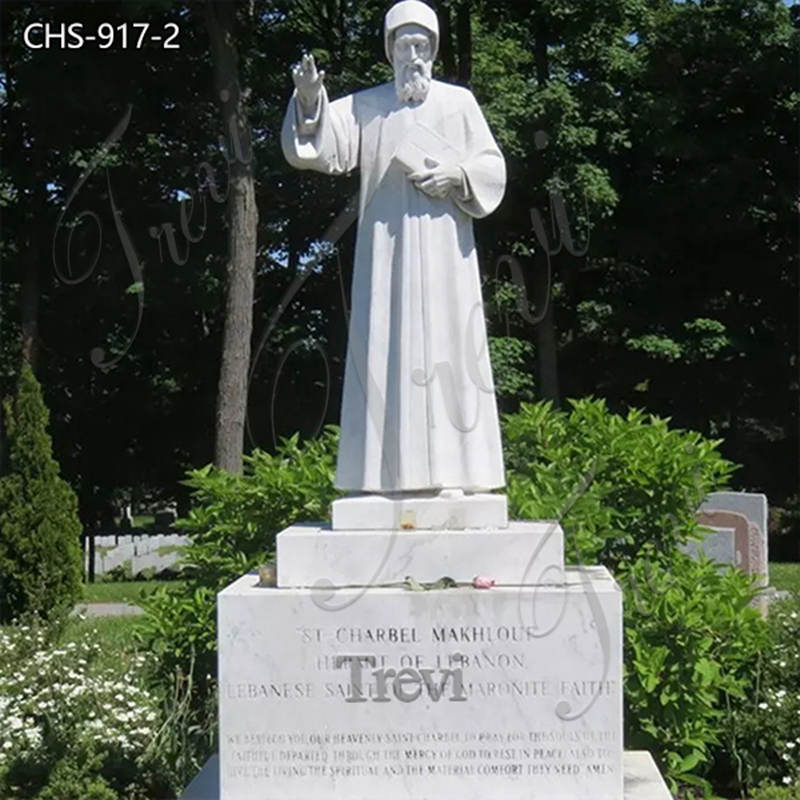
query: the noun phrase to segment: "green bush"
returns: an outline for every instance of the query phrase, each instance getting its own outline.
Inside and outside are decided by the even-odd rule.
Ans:
[[[191,535],[191,543],[184,551],[181,587],[160,587],[144,600],[143,645],[156,654],[159,666],[156,678],[163,687],[190,687],[191,704],[196,714],[192,723],[197,731],[196,747],[201,751],[212,747],[207,709],[215,689],[216,663],[216,594],[229,583],[273,557],[276,533],[298,520],[327,520],[330,504],[336,495],[333,485],[337,431],[328,427],[318,439],[301,444],[296,436],[284,441],[274,455],[259,451],[245,457],[243,475],[235,475],[209,466],[190,472],[186,483],[193,491],[193,505],[187,518],[179,520],[175,526]],[[193,743],[184,741],[180,745],[191,750]]]
[[[724,486],[734,467],[717,453],[718,444],[695,433],[669,429],[668,422],[634,410],[623,416],[611,414],[600,400],[573,401],[570,411],[554,410],[548,403],[527,404],[504,420],[510,511],[519,518],[559,518],[565,531],[568,560],[605,564],[613,569],[625,592],[627,744],[651,748],[672,781],[703,786],[714,748],[722,741],[726,703],[745,693],[748,669],[766,640],[764,623],[749,605],[756,591],[751,582],[733,569],[723,573],[707,562],[695,562],[679,552],[678,545],[697,533],[694,512],[706,493]],[[244,475],[235,476],[207,467],[189,474],[195,503],[189,517],[178,524],[193,536],[185,557],[186,588],[160,591],[147,600],[147,644],[159,657],[162,683],[186,680],[199,707],[213,695],[216,662],[215,600],[218,590],[271,556],[276,532],[298,520],[325,519],[334,495],[333,472],[337,432],[328,428],[320,439],[300,446],[295,438],[284,443],[275,456],[257,452],[247,459]],[[197,713],[196,727],[209,726]]]
[[[114,567],[103,575],[103,580],[111,582],[130,582],[135,579],[132,570],[132,560],[128,558],[125,562]]]
[[[733,700],[745,700],[750,685],[753,665],[768,642],[767,630],[758,611],[750,605],[757,591],[751,579],[736,569],[721,570],[709,560],[696,561],[678,552],[667,566],[643,556],[618,571],[617,576],[625,590],[624,605],[626,747],[654,752],[675,789],[676,782],[704,786],[714,751],[722,744],[726,706]]]
[[[102,647],[87,633],[75,641],[53,644],[53,630],[16,624],[0,630],[0,704],[2,739],[0,750],[0,797],[9,800],[141,800],[154,797],[169,797],[176,787],[163,778],[170,773],[169,763],[160,758],[159,739],[163,730],[159,698],[142,685],[139,673],[145,657],[139,656],[124,671],[98,668]]]
[[[43,789],[35,795],[36,800],[73,800],[78,797],[82,800],[119,800],[119,795],[102,776],[98,775],[101,765],[97,759],[82,760],[80,764],[69,758],[65,758],[55,764],[49,774],[47,783]]]
[[[706,494],[725,485],[735,466],[720,456],[717,443],[696,433],[670,429],[667,421],[633,410],[623,416],[610,413],[602,400],[573,401],[569,410],[556,410],[549,403],[523,404],[518,414],[506,416],[504,429],[510,514],[520,518],[559,519],[564,530],[567,563],[602,563],[613,570],[624,591],[626,744],[651,750],[674,787],[679,783],[707,787],[712,757],[723,736],[725,709],[730,699],[744,696],[752,665],[767,640],[763,622],[750,605],[757,591],[750,580],[735,570],[720,571],[708,562],[696,562],[679,552],[678,546],[699,532],[694,512]]]
[[[759,786],[750,796],[750,800],[800,800],[800,780],[791,785],[777,785],[766,783]]]
[[[0,621],[7,621],[19,616],[33,614],[45,618],[54,618],[65,614],[81,596],[82,562],[80,544],[81,525],[78,516],[76,495],[59,474],[59,467],[52,455],[52,443],[47,431],[49,416],[43,401],[40,387],[29,365],[23,364],[15,401],[6,400],[4,407],[9,447],[9,471],[0,480]]]
[[[508,336],[502,337],[489,337],[489,349],[498,406],[503,410],[510,411],[518,409],[520,401],[531,401],[534,397],[534,382],[531,370],[534,346],[526,340]]]
[[[750,671],[751,681],[744,696],[733,699],[728,708],[723,745],[716,754],[717,772],[722,776],[732,776],[732,788],[748,790],[766,780],[780,784],[795,781],[800,785],[800,595],[791,599],[771,605],[769,619],[770,643],[752,664]]]
[[[524,519],[560,519],[564,530],[567,561],[574,563],[601,563],[613,568],[619,563],[633,561],[647,545],[652,557],[670,559],[677,545],[697,533],[694,512],[707,493],[725,485],[735,466],[717,453],[718,441],[706,440],[698,433],[670,429],[667,421],[634,409],[623,416],[609,413],[603,400],[586,399],[570,402],[570,411],[556,411],[549,403],[523,404],[519,412],[505,418],[504,433],[510,515]]]

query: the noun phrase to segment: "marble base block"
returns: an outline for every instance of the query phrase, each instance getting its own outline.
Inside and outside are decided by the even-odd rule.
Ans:
[[[502,587],[482,590],[469,587],[424,591],[395,588],[342,588],[335,590],[260,588],[257,575],[246,575],[218,594],[220,800],[425,800],[530,800],[623,800],[622,699],[622,597],[619,587],[604,568],[567,569],[563,585]]]
[[[277,535],[277,579],[279,587],[368,586],[399,582],[410,576],[421,582],[433,582],[446,575],[459,582],[471,582],[476,575],[485,575],[500,584],[518,585],[563,582],[564,571],[562,529],[557,522],[511,522],[506,528],[493,530],[372,530],[339,531],[314,523],[293,525]]]
[[[435,530],[505,528],[508,523],[507,500],[504,494],[477,493],[457,496],[414,496],[396,497],[380,495],[368,495],[342,498],[332,502],[332,529],[337,530],[391,530],[430,529]]]
[[[623,800],[672,800],[672,796],[651,755],[645,750],[627,750],[623,756],[624,788]],[[181,795],[179,800],[220,800],[219,787],[219,756],[215,755],[210,758]],[[580,800],[594,800],[594,795],[589,794]]]
[[[623,760],[624,782],[624,800],[674,800],[649,751],[625,751]],[[181,796],[180,800],[220,800],[219,757],[215,754],[208,761]],[[594,796],[590,794],[581,800],[594,800]],[[489,798],[486,800],[496,800],[496,798]]]

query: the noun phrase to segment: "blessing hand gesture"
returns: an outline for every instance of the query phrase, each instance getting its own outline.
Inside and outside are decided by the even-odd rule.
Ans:
[[[292,77],[302,106],[305,111],[312,113],[316,107],[317,100],[322,90],[325,72],[317,70],[313,55],[305,54],[300,62],[292,67]]]

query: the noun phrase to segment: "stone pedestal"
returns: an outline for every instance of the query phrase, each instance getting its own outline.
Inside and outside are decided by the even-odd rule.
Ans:
[[[439,493],[404,495],[369,495],[340,498],[332,503],[332,529],[350,531],[361,530],[411,530],[416,529],[449,530],[504,528],[508,525],[507,500],[504,495],[485,493],[465,494],[452,490]]]
[[[501,797],[505,800],[528,800],[533,786],[551,800],[622,800],[622,638],[620,590],[605,568],[568,569],[563,585],[500,587],[482,591],[470,587],[425,591],[396,588],[346,588],[333,591],[259,588],[257,576],[246,575],[220,593],[218,601],[221,783],[223,800],[294,800],[346,798],[350,800],[406,800]]]
[[[556,522],[512,522],[506,527],[487,530],[377,530],[331,531],[329,526],[312,523],[292,526],[277,535],[277,564],[278,586],[282,588],[315,587],[370,586],[402,581],[409,575],[422,582],[434,581],[446,575],[460,582],[471,582],[476,575],[488,575],[499,584],[518,585],[561,583],[564,579],[563,536],[561,527]]]
[[[623,768],[624,774],[624,787],[623,800],[673,800],[659,771],[650,754],[644,751],[631,751],[624,754]],[[186,789],[179,800],[220,800],[220,767],[218,755],[214,755]],[[590,794],[581,800],[594,800],[594,796]],[[487,800],[499,800],[493,796]]]
[[[469,498],[446,498],[453,519],[481,524],[434,528],[441,518],[417,508],[416,527],[381,530],[365,527],[339,531],[319,524],[294,525],[277,538],[277,586],[262,587],[256,574],[243,576],[218,595],[220,727],[219,800],[465,800],[546,798],[550,800],[665,800],[669,795],[652,781],[642,785],[634,776],[653,773],[646,756],[626,765],[634,783],[624,787],[622,700],[622,594],[612,576],[603,567],[564,568],[562,528],[555,522],[503,522],[483,527],[485,507],[470,517]],[[446,576],[458,584],[449,588],[422,588]],[[491,589],[472,586],[477,574],[496,581]],[[631,785],[649,792],[631,794]]]

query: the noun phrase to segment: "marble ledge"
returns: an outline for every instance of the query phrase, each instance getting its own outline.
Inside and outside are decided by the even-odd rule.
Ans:
[[[403,496],[381,495],[374,494],[346,497],[334,500],[331,507],[333,530],[351,531],[356,530],[446,530],[505,528],[508,524],[507,497],[502,494],[481,493],[469,494],[443,494],[429,496],[421,495]]]
[[[304,523],[291,526],[277,535],[277,584],[279,588],[370,586],[399,582],[410,576],[421,582],[433,582],[446,575],[458,582],[471,582],[478,574],[494,579],[497,584],[518,585],[556,584],[564,581],[564,543],[562,527],[555,521],[515,522],[504,528],[486,530],[333,530],[321,523]]]
[[[532,591],[544,594],[566,591],[575,592],[585,592],[591,584],[593,592],[622,592],[613,575],[604,566],[567,566],[559,571],[560,579],[553,581],[522,584],[514,582],[497,582],[489,589],[476,589],[465,583],[458,587],[450,588],[446,587],[441,590],[450,593],[459,592],[488,591],[496,593],[509,592]],[[296,587],[265,586],[261,583],[259,575],[255,570],[242,576],[220,591],[217,596],[244,596],[256,599],[272,593],[296,592],[325,595],[334,590],[343,597],[363,595],[365,588],[373,593],[392,594],[403,594],[409,591],[402,581],[383,584],[353,584],[333,586],[323,581],[315,585]]]
[[[624,797],[620,800],[674,800],[650,753],[646,751],[626,751],[624,755]],[[184,792],[178,800],[220,800],[219,761],[218,755],[213,755]],[[586,797],[575,800],[593,800],[593,798]],[[499,800],[496,798],[487,798],[487,800]],[[224,800],[237,800],[234,798],[227,798]],[[328,800],[320,797],[315,800]]]

